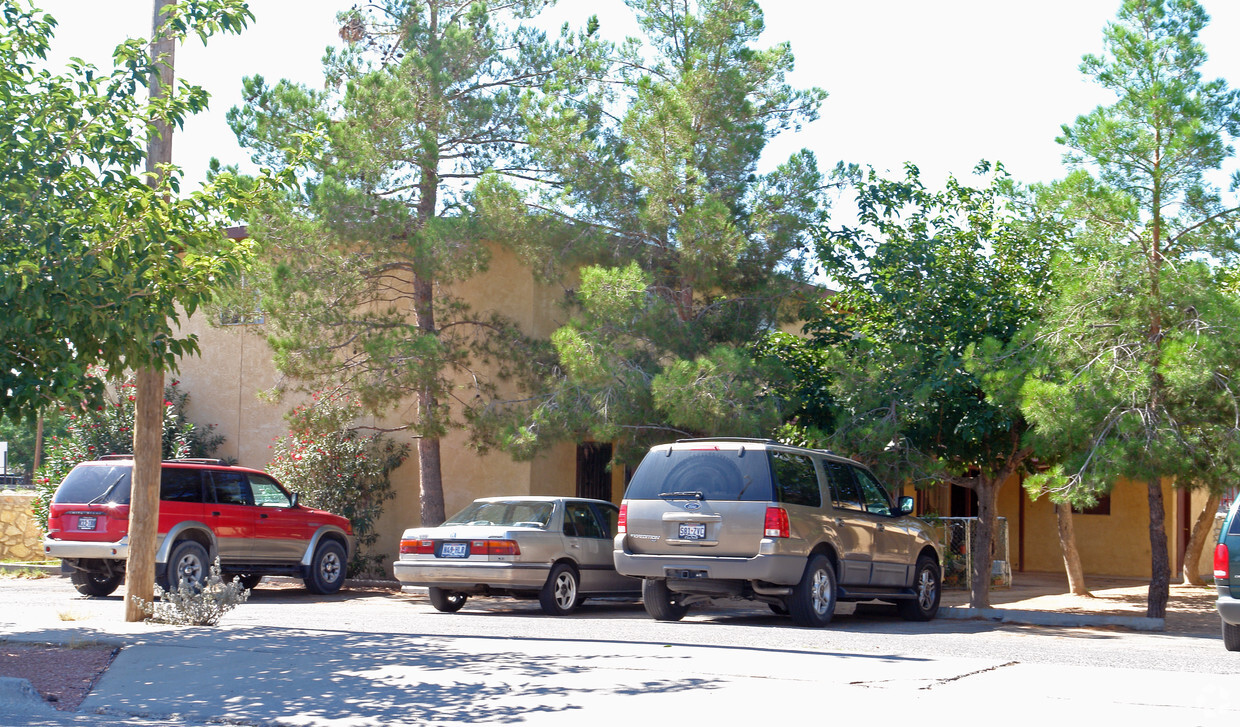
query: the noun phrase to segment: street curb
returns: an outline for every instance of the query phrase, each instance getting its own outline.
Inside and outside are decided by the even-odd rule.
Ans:
[[[1043,626],[1076,627],[1121,627],[1141,631],[1165,631],[1165,619],[1159,618],[1097,614],[1090,614],[987,608],[955,607],[939,608],[938,617],[943,618],[965,620],[976,619]]]
[[[0,572],[11,572],[34,571],[60,575],[62,567],[60,563],[49,564],[41,563],[10,563],[0,563]]]
[[[27,679],[12,677],[0,677],[0,704],[9,705],[40,705],[52,708],[42,697]]]

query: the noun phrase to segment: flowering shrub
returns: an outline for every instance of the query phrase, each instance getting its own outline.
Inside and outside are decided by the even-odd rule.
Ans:
[[[316,396],[312,405],[299,407],[289,414],[290,433],[273,445],[274,455],[267,469],[288,488],[299,493],[303,503],[339,514],[350,519],[358,545],[357,553],[350,565],[350,575],[382,574],[385,555],[370,553],[369,549],[379,537],[375,525],[382,512],[385,502],[394,497],[389,474],[408,457],[408,445],[394,442],[382,435],[362,436],[353,425],[361,410],[358,403]]]
[[[132,376],[124,379],[111,379],[108,383],[109,395],[105,404],[94,409],[61,410],[67,421],[67,433],[63,436],[53,436],[47,445],[45,457],[35,477],[38,493],[32,506],[38,522],[46,531],[48,506],[56,488],[72,468],[80,462],[97,459],[105,454],[132,454],[136,383]],[[179,390],[179,381],[174,379],[165,388],[162,454],[164,459],[211,456],[224,440],[224,436],[214,433],[214,425],[198,428],[186,418],[185,409],[189,395]]]

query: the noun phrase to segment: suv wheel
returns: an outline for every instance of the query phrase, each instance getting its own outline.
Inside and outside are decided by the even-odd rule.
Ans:
[[[577,607],[582,600],[579,596],[579,577],[575,568],[568,563],[558,563],[551,569],[548,579],[539,594],[539,599],[542,610],[549,615],[556,616],[565,616],[571,614]]]
[[[252,590],[261,582],[264,576],[261,574],[246,574],[238,577],[240,583],[243,588]]]
[[[1225,647],[1228,651],[1240,651],[1240,624],[1231,624],[1226,622],[1222,622],[1222,634]]]
[[[197,542],[187,540],[177,543],[172,549],[168,566],[168,591],[179,591],[181,582],[187,583],[191,589],[200,590],[205,584],[209,573],[208,554],[205,548]]]
[[[657,620],[666,621],[680,621],[688,611],[688,606],[682,604],[680,600],[681,596],[670,591],[664,579],[644,579],[642,585],[642,597],[644,607],[648,614]]]
[[[823,627],[830,622],[834,614],[837,592],[835,571],[827,557],[821,554],[815,554],[810,558],[801,581],[794,588],[788,600],[788,609],[794,622],[799,626],[812,627]]]
[[[71,572],[70,579],[76,590],[82,595],[94,597],[104,597],[113,593],[124,580],[124,571],[110,571],[99,568],[91,568],[86,570],[76,569]]]
[[[341,587],[345,579],[346,566],[345,561],[345,551],[337,541],[328,540],[321,543],[316,549],[310,567],[308,575],[303,579],[307,589],[316,594],[325,595],[337,592]]]
[[[446,613],[453,613],[460,610],[466,603],[468,596],[460,593],[453,593],[437,587],[428,587],[428,596],[432,606],[438,611]]]
[[[933,619],[938,610],[941,592],[941,582],[940,569],[933,558],[923,555],[917,560],[913,587],[916,593],[916,598],[899,601],[897,606],[900,616],[907,620],[916,621],[927,621]]]

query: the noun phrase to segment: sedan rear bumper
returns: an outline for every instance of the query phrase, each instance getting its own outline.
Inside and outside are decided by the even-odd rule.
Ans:
[[[1218,592],[1217,607],[1222,620],[1227,623],[1240,625],[1240,598],[1235,598],[1231,596],[1231,588],[1227,585],[1222,585],[1217,587]]]
[[[427,560],[397,560],[392,564],[395,578],[404,585],[449,588],[454,586],[465,587],[485,585],[503,589],[539,589],[546,583],[550,570],[550,564],[528,564],[509,562],[448,562],[438,559],[433,561]]]

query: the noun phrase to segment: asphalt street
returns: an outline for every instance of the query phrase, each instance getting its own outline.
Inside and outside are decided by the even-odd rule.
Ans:
[[[1217,634],[1144,633],[1112,628],[1090,629],[1026,626],[940,619],[929,623],[906,623],[885,609],[844,607],[828,629],[800,629],[765,610],[746,605],[693,611],[682,623],[655,623],[633,602],[588,603],[573,618],[544,617],[535,603],[493,599],[472,600],[457,614],[436,613],[421,594],[354,589],[323,599],[288,585],[265,585],[216,628],[124,624],[121,599],[81,599],[63,579],[29,581],[2,579],[0,583],[0,638],[30,642],[119,644],[125,647],[76,714],[20,712],[10,703],[8,724],[177,724],[314,725],[599,724],[783,722],[809,711],[827,718],[901,717],[928,724],[956,724],[978,713],[1016,725],[1050,720],[1123,719],[1127,725],[1234,723],[1240,715],[1240,654],[1225,652]]]

